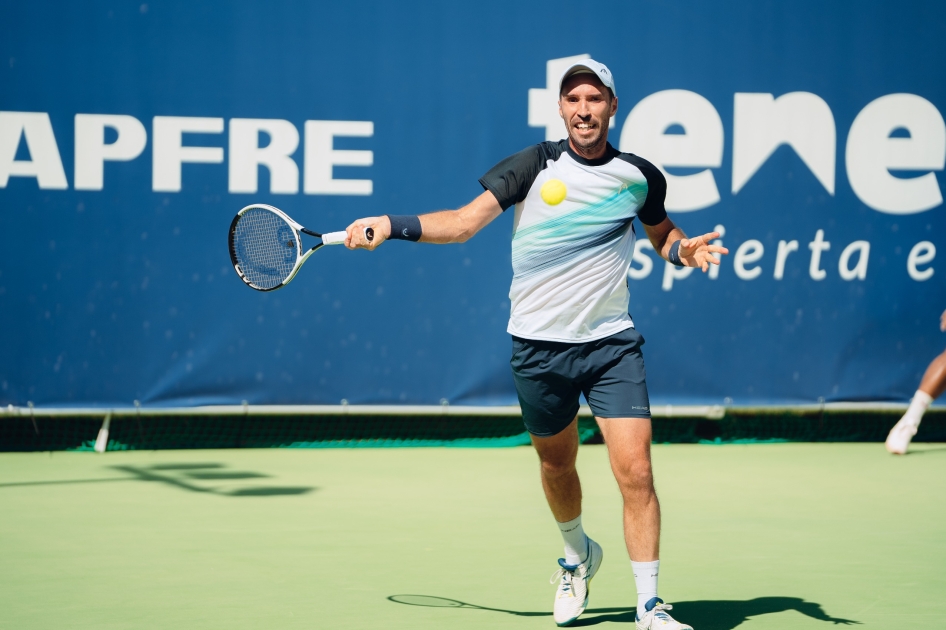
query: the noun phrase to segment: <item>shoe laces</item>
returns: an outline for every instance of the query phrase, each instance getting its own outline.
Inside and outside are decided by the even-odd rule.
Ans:
[[[579,570],[577,567],[574,571],[570,571],[563,568],[559,568],[554,572],[549,580],[550,584],[554,584],[560,581],[559,590],[559,596],[574,596],[574,587],[572,582]]]
[[[560,580],[562,581],[563,585],[567,583],[570,586],[572,578],[574,577],[574,572],[559,568],[552,575],[549,581],[550,584],[554,584]]]
[[[661,603],[657,603],[652,610],[655,617],[665,620],[665,621],[671,619],[669,615],[664,611],[672,610],[673,606],[671,604]]]

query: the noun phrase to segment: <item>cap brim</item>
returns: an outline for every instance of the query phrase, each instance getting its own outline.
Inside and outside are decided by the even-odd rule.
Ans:
[[[603,80],[601,76],[596,70],[585,64],[579,62],[574,64],[564,71],[559,83],[559,92],[560,92],[565,81],[572,76],[579,74],[590,74],[594,76],[606,87],[611,91],[613,96],[615,93],[614,87]]]

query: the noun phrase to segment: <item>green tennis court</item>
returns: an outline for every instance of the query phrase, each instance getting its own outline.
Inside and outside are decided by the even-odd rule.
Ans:
[[[553,587],[547,583],[562,544],[539,487],[535,454],[530,448],[153,451],[149,452],[0,454],[0,628],[550,628]],[[946,611],[946,445],[918,443],[907,457],[889,457],[880,444],[760,444],[752,445],[655,445],[656,478],[664,512],[660,594],[674,605],[674,616],[699,630],[821,628],[852,622],[862,628],[943,627]],[[586,528],[605,548],[605,562],[593,584],[590,608],[577,625],[633,627],[634,584],[620,532],[620,499],[602,445],[583,446],[578,460],[584,486]]]

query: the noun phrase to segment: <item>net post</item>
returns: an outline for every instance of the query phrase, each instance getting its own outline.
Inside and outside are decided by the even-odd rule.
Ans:
[[[243,412],[238,425],[236,440],[236,444],[238,448],[242,447],[245,428],[249,420],[249,405],[248,400],[241,400],[242,412]]]
[[[30,417],[34,430],[36,436],[39,436],[39,431],[38,426],[35,419],[34,412],[34,406],[32,401],[28,401],[28,405],[30,414]]]
[[[94,447],[94,451],[98,453],[104,453],[107,449],[110,425],[112,414],[110,410],[104,417],[103,422],[96,439]]]
[[[144,442],[144,434],[142,425],[141,420],[141,404],[139,400],[135,399],[133,402],[135,407],[136,420],[138,431],[139,441],[142,445]]]

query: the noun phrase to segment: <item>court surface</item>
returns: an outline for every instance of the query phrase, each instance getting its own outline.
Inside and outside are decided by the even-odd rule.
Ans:
[[[0,628],[553,628],[551,575],[561,552],[561,540],[540,492],[535,454],[528,448],[482,449],[253,450],[0,454]],[[753,445],[663,445],[653,448],[658,490],[665,511],[660,590],[678,618],[701,630],[821,629],[850,622],[860,628],[946,627],[946,444],[920,445],[908,457],[887,456],[881,444],[761,444]],[[621,535],[620,502],[603,446],[583,446],[578,460],[585,493],[584,523],[604,549],[604,565],[592,584],[590,609],[578,624],[633,629],[634,585]]]

